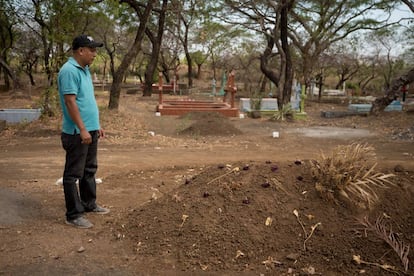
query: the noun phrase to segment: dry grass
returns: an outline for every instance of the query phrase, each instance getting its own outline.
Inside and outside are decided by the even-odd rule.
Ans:
[[[320,160],[313,160],[311,163],[311,172],[313,177],[316,181],[316,189],[326,198],[337,202],[341,196],[349,201],[354,205],[370,209],[374,205],[378,202],[379,198],[377,191],[388,187],[395,184],[389,180],[394,174],[385,174],[375,171],[376,166],[374,149],[370,146],[366,144],[352,144],[335,148],[331,156],[325,156],[322,152]]]

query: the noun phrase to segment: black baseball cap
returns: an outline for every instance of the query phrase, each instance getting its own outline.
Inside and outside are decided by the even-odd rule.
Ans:
[[[87,47],[91,48],[102,47],[103,45],[103,43],[94,41],[94,40],[91,36],[85,35],[80,35],[76,37],[75,37],[72,43],[72,49],[75,50],[76,50],[81,47]]]

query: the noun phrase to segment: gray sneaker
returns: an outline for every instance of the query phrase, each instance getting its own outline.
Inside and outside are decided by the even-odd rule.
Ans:
[[[66,220],[66,224],[71,225],[75,227],[85,229],[93,227],[93,225],[90,221],[85,218],[81,216],[81,217],[76,218],[71,220]]]
[[[102,207],[98,205],[95,208],[90,211],[90,212],[104,215],[104,214],[108,214],[110,211],[110,209]]]

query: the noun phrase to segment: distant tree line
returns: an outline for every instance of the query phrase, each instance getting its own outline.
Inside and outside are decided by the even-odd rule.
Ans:
[[[399,86],[413,82],[411,71],[414,66],[412,43],[414,38],[414,1],[366,0],[344,1],[311,0],[251,1],[221,0],[150,0],[146,1],[130,0],[0,0],[0,78],[5,90],[16,91],[22,87],[22,75],[26,74],[32,86],[36,84],[35,74],[44,74],[45,78],[42,107],[51,115],[50,102],[56,93],[56,76],[60,67],[71,53],[70,45],[73,37],[84,32],[104,42],[104,49],[100,52],[98,60],[92,65],[92,70],[102,76],[110,75],[112,79],[109,104],[110,109],[118,109],[122,82],[128,77],[135,77],[143,83],[143,96],[151,96],[153,84],[161,73],[166,82],[176,81],[178,68],[185,64],[188,72],[179,78],[190,88],[194,86],[194,78],[200,78],[204,67],[213,73],[208,77],[219,81],[225,71],[236,70],[236,79],[248,92],[265,95],[269,82],[276,88],[274,94],[281,106],[289,102],[293,85],[300,83],[309,88],[317,82],[322,86],[329,84],[339,89],[346,84],[362,94],[379,93],[387,98],[392,98],[398,90]],[[395,18],[390,16],[397,8],[411,11],[407,17]],[[407,43],[397,44],[397,40]]]

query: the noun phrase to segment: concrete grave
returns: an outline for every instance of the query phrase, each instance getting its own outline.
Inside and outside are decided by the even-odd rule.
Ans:
[[[41,109],[0,109],[0,120],[4,120],[8,123],[15,123],[30,122],[36,120],[40,117],[41,113]]]

